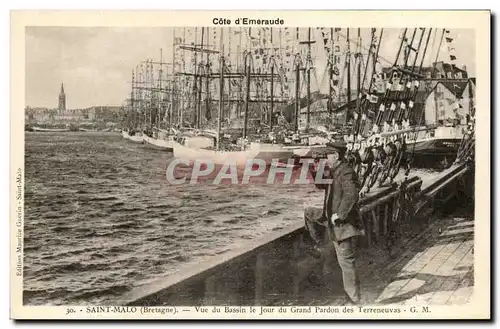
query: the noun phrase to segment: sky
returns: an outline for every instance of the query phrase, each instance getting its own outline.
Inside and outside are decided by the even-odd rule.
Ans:
[[[96,105],[110,105],[121,106],[130,93],[132,70],[142,61],[151,58],[158,61],[160,57],[160,49],[163,49],[163,61],[170,62],[172,57],[173,28],[146,27],[26,27],[26,106],[53,108],[57,107],[58,97],[62,81],[66,94],[66,108],[84,108]],[[470,76],[475,76],[475,41],[474,30],[451,30],[450,36],[454,38],[458,66],[466,65]],[[380,54],[383,64],[393,62],[399,43],[400,29],[385,29]],[[318,42],[313,50],[317,55],[316,62],[316,70],[321,79],[325,63],[318,31],[314,31],[313,36]],[[429,55],[425,61],[429,63],[434,60],[441,33],[434,39],[432,35],[429,44]],[[361,35],[364,46],[369,45],[370,29],[361,29]],[[448,61],[449,57],[444,41],[438,59]],[[357,28],[350,30],[350,39],[356,38]],[[232,32],[225,33],[224,43],[228,43],[228,35],[238,29],[233,27]],[[345,28],[339,33],[345,43]],[[209,40],[218,40],[213,34],[212,29]],[[177,36],[181,36],[183,29],[176,29]],[[305,37],[307,29],[301,32],[301,38]],[[232,49],[237,41],[233,36]],[[355,51],[355,44],[351,44],[351,51]]]

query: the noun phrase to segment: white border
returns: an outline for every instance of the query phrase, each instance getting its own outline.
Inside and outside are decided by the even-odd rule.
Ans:
[[[192,1],[184,0],[181,7],[171,3],[168,7],[164,1],[141,0],[139,8],[136,1],[121,1],[87,0],[83,2],[51,1],[45,1],[43,4],[37,1],[17,1],[9,6],[6,1],[0,4],[3,26],[1,36],[3,43],[4,68],[2,76],[4,97],[2,99],[5,105],[1,115],[0,142],[4,151],[8,151],[10,143],[9,124],[9,81],[9,69],[10,65],[9,56],[9,41],[10,9],[17,9],[297,9],[426,9],[460,9],[462,3],[457,1],[446,3],[428,0],[410,1],[376,1],[360,0],[355,3],[351,1],[345,2],[335,2],[333,8],[332,1],[318,1],[291,4],[288,0],[282,4],[263,0],[256,0],[249,2],[236,2]],[[463,3],[470,9],[491,9],[495,11],[499,2],[476,0],[472,2]],[[8,213],[9,205],[9,181],[5,173],[2,184],[4,194],[2,200],[4,211]],[[9,239],[5,239],[4,243],[8,245],[4,250],[4,262],[9,263]],[[2,307],[5,311],[9,311],[9,295],[4,293]],[[4,276],[2,282],[10,287],[8,271],[3,271]],[[2,220],[3,232],[9,232],[9,221]],[[5,161],[1,164],[4,165],[3,172],[9,172],[10,163]],[[105,324],[88,323],[99,328]],[[498,41],[498,36],[492,31],[495,41]],[[495,245],[492,249],[497,249],[495,239],[491,240]],[[492,92],[493,96],[498,93],[498,88]],[[14,326],[13,322],[9,321],[8,327]],[[499,126],[497,121],[498,115],[494,126]],[[64,324],[71,327],[76,324]],[[498,108],[494,102],[493,108]],[[275,326],[274,322],[268,326]],[[8,291],[8,287],[2,291]],[[179,325],[173,323],[167,325]],[[498,264],[497,258],[494,262]],[[297,323],[302,326],[306,324]],[[492,218],[497,217],[492,214]],[[9,317],[4,315],[4,319]],[[429,327],[429,323],[424,324]],[[496,143],[494,145],[496,151]]]

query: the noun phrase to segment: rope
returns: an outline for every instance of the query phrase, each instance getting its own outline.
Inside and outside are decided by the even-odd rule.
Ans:
[[[401,226],[402,221],[406,218],[408,222],[415,214],[415,209],[413,205],[414,202],[413,197],[409,192],[408,187],[408,182],[406,177],[405,180],[401,183],[398,195],[397,196],[394,201],[394,205],[392,213],[392,223],[397,223],[400,225],[392,225],[387,236],[386,242],[386,246],[389,250],[394,244],[396,240],[398,233],[397,228]]]
[[[379,56],[378,58],[383,61],[387,64],[392,66],[393,65],[393,61],[391,61],[388,59],[382,56]],[[342,33],[338,32],[338,35],[343,38],[343,39],[347,41],[348,40],[346,35]],[[362,45],[362,47],[361,45],[363,51],[367,51],[367,47]],[[353,41],[353,38],[349,38],[349,40]]]
[[[445,32],[445,28],[444,30],[443,28],[442,33],[439,45],[437,50],[436,57],[434,62],[437,62],[439,57],[441,47]]]

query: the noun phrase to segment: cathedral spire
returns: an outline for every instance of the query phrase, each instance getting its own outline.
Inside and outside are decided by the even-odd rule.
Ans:
[[[59,111],[65,111],[66,109],[66,95],[65,95],[63,83],[61,83],[61,90],[58,99],[58,107]]]

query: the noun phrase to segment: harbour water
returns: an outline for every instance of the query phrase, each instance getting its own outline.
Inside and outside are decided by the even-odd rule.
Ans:
[[[225,253],[244,241],[249,241],[268,232],[282,229],[294,221],[301,221],[304,206],[321,204],[323,193],[312,185],[254,184],[239,185],[229,184],[187,184],[173,185],[167,181],[165,172],[172,155],[166,152],[156,151],[123,140],[118,133],[77,133],[26,133],[25,148],[24,281],[23,301],[28,305],[98,304],[114,298],[134,288],[175,272],[180,264],[195,264],[212,256]],[[431,173],[420,170],[412,172],[422,177]]]
[[[304,204],[321,200],[322,192],[309,185],[221,185],[171,184],[166,181],[165,170],[172,156],[167,153],[147,149],[143,146],[127,142],[118,134],[106,133],[26,133],[25,148],[24,283],[23,301],[27,305],[97,304],[120,295],[133,288],[174,272],[180,263],[196,263],[208,257],[226,252],[241,241],[252,239],[267,232],[281,229],[293,221],[300,221]]]

